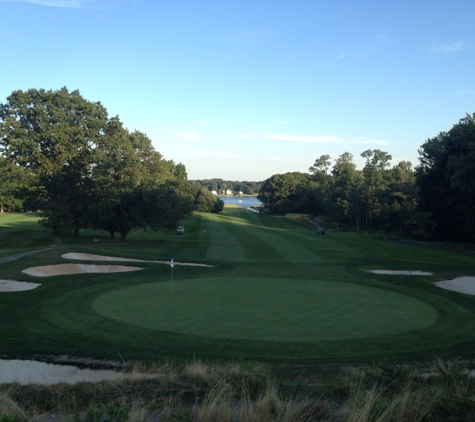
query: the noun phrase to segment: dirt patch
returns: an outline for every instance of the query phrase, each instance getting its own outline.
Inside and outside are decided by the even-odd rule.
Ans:
[[[42,284],[35,283],[23,282],[22,282],[11,280],[0,280],[0,292],[7,292],[22,291],[31,290],[36,288]]]
[[[436,282],[435,284],[439,287],[449,290],[458,292],[470,295],[475,295],[475,276],[463,276],[465,277],[460,277],[450,280]]]
[[[105,261],[128,262],[143,262],[165,264],[170,265],[170,260],[143,260],[137,259],[116,257],[106,256],[84,253],[78,253],[72,252],[61,255],[65,259],[78,260],[82,260],[89,261],[87,260],[100,261]],[[175,265],[189,266],[206,267],[214,267],[211,265],[195,263],[183,263],[174,261]]]
[[[92,273],[108,273],[125,272],[141,270],[143,268],[137,267],[114,265],[103,265],[81,264],[62,264],[45,266],[41,266],[29,268],[22,271],[24,273],[36,277],[45,277],[62,275]]]
[[[433,273],[429,272],[418,271],[404,270],[394,270],[396,271],[390,270],[370,270],[370,272],[377,274],[401,275],[407,275],[424,276],[433,275]]]

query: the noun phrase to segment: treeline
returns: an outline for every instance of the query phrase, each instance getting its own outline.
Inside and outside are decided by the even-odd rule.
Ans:
[[[217,178],[209,179],[194,180],[190,181],[195,185],[205,188],[210,191],[214,191],[218,194],[222,194],[228,190],[229,190],[236,194],[240,192],[244,194],[251,195],[257,194],[259,192],[263,182],[237,181],[229,181]]]
[[[94,228],[108,231],[113,238],[115,233],[120,233],[120,240],[125,241],[130,230],[143,229],[163,230],[174,228],[179,221],[194,211],[219,212],[224,204],[207,190],[193,185],[188,181],[185,166],[163,158],[159,152],[155,151],[149,138],[140,131],[129,132],[117,117],[109,117],[106,109],[98,102],[91,102],[83,98],[78,91],[69,92],[66,88],[56,91],[36,90],[14,91],[0,107],[0,210],[40,210],[42,218],[40,224],[52,230],[57,243],[63,233],[71,233],[77,237],[81,229]]]
[[[365,151],[360,155],[366,160],[363,169],[357,169],[352,154],[345,152],[332,162],[329,155],[321,155],[309,169],[309,173],[295,172],[275,175],[264,181],[258,196],[267,212],[280,214],[293,213],[305,213],[324,216],[338,227],[342,224],[352,225],[358,230],[379,230],[405,232],[418,239],[475,242],[475,115],[467,115],[448,132],[443,132],[425,142],[419,149],[419,164],[415,169],[410,162],[403,161],[391,167],[392,155],[378,149]]]

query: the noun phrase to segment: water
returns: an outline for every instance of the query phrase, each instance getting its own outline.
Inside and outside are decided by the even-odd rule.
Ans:
[[[257,197],[253,196],[219,196],[219,197],[225,204],[229,204],[239,206],[246,208],[248,208],[252,206],[262,206],[262,202],[257,199]]]

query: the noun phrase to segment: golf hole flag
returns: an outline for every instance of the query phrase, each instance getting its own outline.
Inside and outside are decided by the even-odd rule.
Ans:
[[[170,263],[170,267],[173,268],[175,264],[174,263],[173,259],[171,259]]]

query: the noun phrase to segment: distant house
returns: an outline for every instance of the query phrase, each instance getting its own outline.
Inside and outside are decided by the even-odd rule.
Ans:
[[[213,195],[217,195],[217,191],[216,190],[212,190],[211,192]]]
[[[228,188],[225,192],[226,195],[232,195],[233,193],[233,191],[229,189]]]

